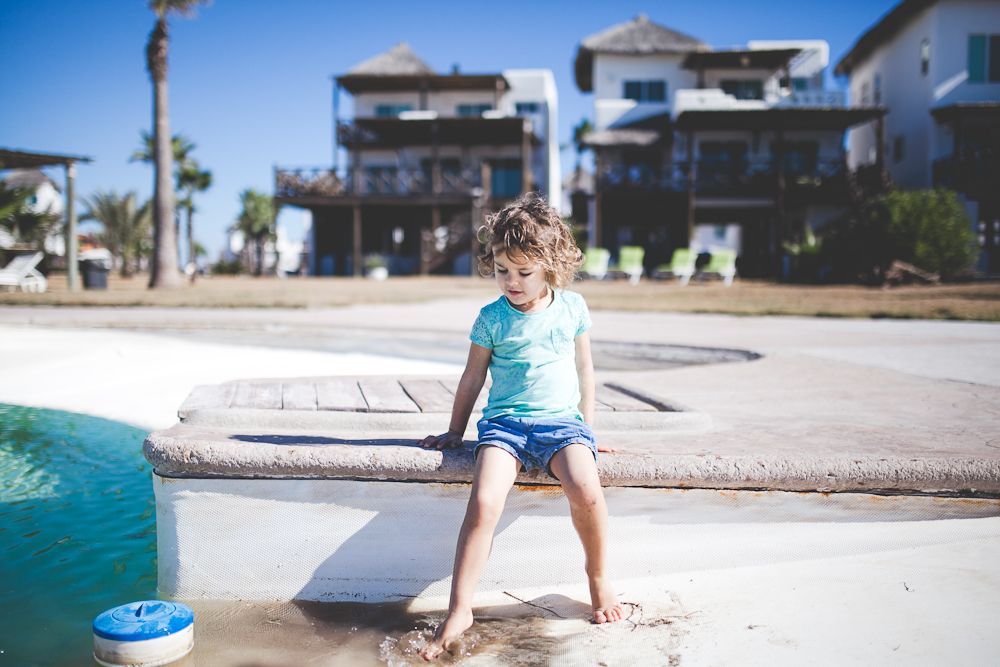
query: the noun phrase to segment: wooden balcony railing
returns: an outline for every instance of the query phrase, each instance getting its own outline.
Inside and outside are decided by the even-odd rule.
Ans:
[[[343,179],[330,169],[275,169],[275,196],[289,198],[308,196],[380,196],[453,195],[478,196],[481,192],[481,175],[478,169],[464,168],[460,170],[441,170],[436,188],[431,170],[420,168],[377,167],[367,167],[359,169],[350,168]],[[358,181],[355,188],[355,179],[356,174]]]
[[[777,188],[777,169],[773,160],[741,160],[737,161],[699,160],[696,165],[695,192],[736,195],[771,194]],[[675,162],[662,168],[647,165],[607,164],[602,165],[598,181],[601,191],[644,192],[685,192],[688,187],[688,162]],[[813,160],[785,159],[785,180],[787,188],[812,188],[844,183],[844,165],[841,159]]]

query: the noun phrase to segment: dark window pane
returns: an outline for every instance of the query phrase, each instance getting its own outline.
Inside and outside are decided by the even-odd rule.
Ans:
[[[900,163],[905,157],[905,136],[901,135],[895,137],[893,145],[893,155],[895,162]]]
[[[969,35],[968,44],[968,80],[971,82],[985,82],[986,49],[986,35]]]
[[[1000,82],[1000,35],[991,35],[989,41],[989,65],[988,80],[991,82]]]
[[[626,81],[624,84],[624,98],[639,101],[642,99],[642,85],[640,81]]]
[[[492,180],[491,187],[493,196],[502,197],[514,197],[521,193],[521,163],[517,160],[499,160],[495,162],[492,173]]]
[[[661,102],[665,101],[666,85],[665,81],[648,81],[648,100],[651,102]]]
[[[792,77],[792,90],[796,92],[805,92],[808,88],[808,79],[803,77]]]
[[[540,104],[536,102],[516,102],[516,113],[519,115],[538,112],[540,108]]]
[[[753,99],[762,99],[763,95],[763,82],[759,80],[722,80],[719,85],[726,94],[732,95],[741,100]]]

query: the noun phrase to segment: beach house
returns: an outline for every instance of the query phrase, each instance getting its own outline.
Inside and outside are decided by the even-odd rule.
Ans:
[[[349,155],[344,168],[302,169],[275,168],[276,203],[310,209],[313,221],[309,237],[310,272],[316,275],[361,275],[365,264],[383,264],[391,274],[470,273],[471,255],[478,243],[474,234],[485,213],[526,191],[540,190],[555,206],[561,201],[557,129],[557,92],[550,70],[510,70],[486,74],[437,73],[405,44],[399,44],[388,51],[363,62],[335,80],[336,141]],[[343,92],[353,97],[353,118],[341,122],[337,100]]]
[[[675,249],[690,247],[701,253],[717,248],[736,250],[741,276],[781,276],[784,271],[782,243],[802,238],[807,227],[817,229],[847,212],[850,200],[844,148],[844,134],[852,125],[877,124],[885,110],[875,104],[847,109],[843,93],[824,88],[824,72],[829,60],[829,46],[822,40],[751,41],[744,47],[716,49],[697,39],[655,23],[644,15],[585,38],[579,45],[574,62],[577,88],[594,96],[594,132],[584,141],[595,156],[594,214],[588,222],[588,243],[616,253],[622,245],[643,246],[647,270],[669,261]]]
[[[974,0],[903,0],[863,34],[837,65],[835,73],[849,76],[852,106],[886,105],[884,143],[880,143],[869,127],[852,129],[849,136],[849,162],[854,169],[872,163],[884,152],[886,165],[896,184],[904,189],[942,187],[955,189],[964,196],[982,251],[978,268],[983,273],[1000,274],[1000,65],[1000,3]]]

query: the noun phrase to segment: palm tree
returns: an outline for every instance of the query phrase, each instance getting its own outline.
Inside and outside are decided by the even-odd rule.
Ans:
[[[243,208],[237,221],[237,228],[242,231],[247,243],[254,242],[254,275],[261,275],[263,268],[263,252],[264,244],[275,237],[273,228],[274,216],[274,209],[272,197],[251,188],[241,193],[240,198]]]
[[[208,189],[212,183],[212,172],[207,170],[202,171],[196,161],[188,160],[187,164],[180,169],[177,174],[177,188],[186,196],[177,203],[187,212],[187,237],[190,262],[195,264],[195,271],[191,272],[190,281],[194,283],[197,272],[195,245],[193,234],[193,214],[196,209],[193,202],[193,196],[195,192],[202,192]]]
[[[167,17],[172,14],[191,16],[199,4],[206,4],[208,0],[150,0],[149,5],[158,18],[150,35],[146,50],[147,64],[154,90],[154,154],[155,168],[153,217],[154,221],[154,255],[151,268],[150,288],[179,288],[182,284],[177,264],[176,235],[173,194],[170,181],[171,169],[170,132],[167,75],[167,57],[169,40]]]
[[[45,241],[59,229],[63,217],[49,210],[35,211],[29,203],[30,199],[36,192],[36,188],[8,188],[0,181],[0,225],[13,235],[17,242],[28,245],[39,251],[45,252]]]
[[[135,192],[129,192],[120,197],[115,191],[105,192],[99,190],[82,202],[88,207],[80,219],[85,220],[91,219],[100,222],[104,227],[99,237],[104,246],[119,260],[121,276],[128,277],[142,254],[143,242],[148,238],[151,224],[151,200],[147,200],[143,205],[137,208]]]
[[[579,169],[582,158],[582,154],[585,148],[583,143],[587,136],[594,132],[594,128],[588,119],[584,118],[578,125],[573,128],[573,142],[576,148],[577,154],[577,161],[576,168]]]

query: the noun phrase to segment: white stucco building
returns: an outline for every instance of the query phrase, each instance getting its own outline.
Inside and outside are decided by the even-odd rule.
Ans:
[[[310,249],[310,271],[317,275],[360,275],[365,255],[386,256],[391,274],[422,272],[469,273],[473,241],[472,230],[480,225],[483,211],[496,210],[525,191],[538,191],[555,207],[561,204],[557,93],[552,71],[541,69],[506,70],[488,74],[438,73],[415,55],[405,43],[361,63],[335,79],[337,95],[351,94],[354,113],[350,122],[337,122],[337,143],[349,153],[346,169],[276,170],[276,202],[313,211],[313,223],[307,245]]]
[[[595,132],[584,141],[595,153],[594,217],[589,222],[588,244],[609,249],[614,256],[622,245],[643,246],[647,270],[669,261],[675,249],[689,247],[700,253],[723,247],[739,253],[739,270],[744,277],[783,275],[783,242],[801,239],[806,228],[817,229],[848,210],[849,198],[844,160],[844,134],[848,127],[877,119],[879,108],[847,109],[842,92],[824,89],[824,72],[829,63],[829,45],[823,40],[749,41],[746,47],[715,49],[700,40],[655,23],[643,15],[583,39],[575,61],[576,83],[582,92],[593,93]]]
[[[903,0],[864,33],[838,64],[835,73],[849,76],[852,105],[883,104],[886,108],[883,151],[886,166],[898,186],[905,188],[950,187],[963,193],[984,253],[979,268],[990,273],[1000,273],[1000,49],[1000,4],[994,0]],[[853,168],[873,163],[879,158],[879,144],[870,128],[859,128],[849,134],[849,162]]]

